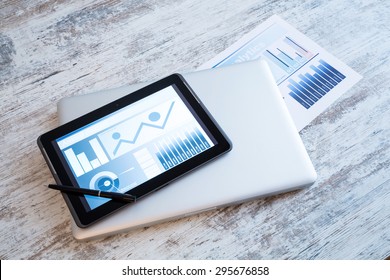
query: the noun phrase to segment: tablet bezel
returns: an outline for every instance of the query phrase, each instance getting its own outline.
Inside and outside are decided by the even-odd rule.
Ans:
[[[63,156],[56,145],[56,140],[70,133],[121,109],[131,104],[149,96],[169,86],[176,86],[179,92],[178,95],[196,116],[199,123],[208,135],[215,139],[216,144],[199,154],[189,159],[132,189],[126,193],[141,198],[146,195],[165,186],[174,180],[209,161],[231,150],[232,146],[230,141],[214,119],[184,79],[180,74],[173,74],[108,104],[76,119],[52,130],[40,136],[37,142],[58,184],[74,185],[75,180],[73,175]],[[84,196],[63,193],[64,198],[76,223],[80,227],[86,227],[106,216],[118,210],[128,204],[112,200],[94,209],[88,211],[83,204],[85,200]]]

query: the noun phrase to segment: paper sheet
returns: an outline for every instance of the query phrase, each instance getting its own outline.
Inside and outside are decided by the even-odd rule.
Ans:
[[[277,84],[298,130],[300,131],[363,77],[357,73],[279,17],[274,15],[227,49],[209,61],[200,66],[199,70],[219,67],[236,63],[262,58],[268,62]]]

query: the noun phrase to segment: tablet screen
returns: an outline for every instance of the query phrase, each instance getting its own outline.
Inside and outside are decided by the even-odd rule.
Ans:
[[[155,177],[203,152],[217,144],[215,139],[210,133],[175,85],[171,85],[153,94],[146,97],[55,140],[61,153],[73,175],[74,179],[79,187],[98,190],[124,193]],[[109,199],[86,195],[84,205],[87,212],[109,201]]]
[[[181,76],[174,74],[112,102],[72,121],[41,135],[38,139],[38,144],[58,184],[74,187],[108,192],[125,193],[134,196],[138,199],[165,186],[190,171],[229,151],[231,147],[231,143],[207,110]],[[78,226],[85,227],[126,205],[126,203],[90,195],[67,193],[63,192],[64,198]]]

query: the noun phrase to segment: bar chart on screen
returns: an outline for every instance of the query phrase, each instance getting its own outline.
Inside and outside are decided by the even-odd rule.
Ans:
[[[155,152],[156,156],[166,171],[169,169],[194,156],[211,147],[209,140],[207,140],[205,136],[197,126],[193,128],[186,128],[171,135],[161,139],[155,143]]]
[[[68,162],[72,168],[77,178],[78,177],[95,169],[109,162],[109,160],[107,156],[97,138],[93,138],[86,143],[79,144],[80,152],[75,153],[74,148],[69,148],[64,151],[64,153]]]

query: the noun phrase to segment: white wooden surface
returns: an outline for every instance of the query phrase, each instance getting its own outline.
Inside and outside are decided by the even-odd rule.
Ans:
[[[84,0],[80,1],[7,0],[0,3],[0,246],[0,259],[382,259],[390,256],[390,66],[390,1],[256,1],[252,0],[222,1],[163,0],[141,1]],[[194,69],[233,43],[273,14],[278,14],[364,76],[363,80],[300,133],[319,175],[317,183],[309,189],[260,200],[142,229],[96,241],[78,242],[71,237],[70,216],[60,194],[45,188],[53,179],[36,145],[36,137],[57,126],[56,103],[60,98],[162,77],[178,70]]]

